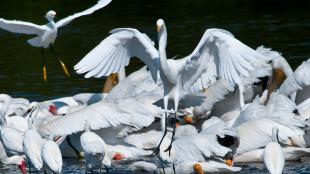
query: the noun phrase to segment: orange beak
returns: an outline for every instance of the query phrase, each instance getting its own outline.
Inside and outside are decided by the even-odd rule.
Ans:
[[[202,168],[201,164],[197,163],[195,163],[193,167],[196,174],[204,174],[204,172]]]
[[[270,85],[268,87],[268,91],[266,103],[267,103],[271,95],[271,93],[281,86],[281,85],[285,80],[287,78],[284,71],[281,69],[273,69],[272,76],[272,81]]]
[[[225,160],[225,163],[229,166],[233,166],[233,162],[234,163],[232,159],[228,159],[230,160]]]
[[[193,117],[191,116],[187,116],[189,115],[185,116],[184,120],[185,122],[185,123],[189,124],[193,124]]]

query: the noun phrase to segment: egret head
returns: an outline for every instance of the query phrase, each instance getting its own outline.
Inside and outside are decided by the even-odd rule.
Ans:
[[[164,20],[162,19],[158,19],[156,25],[157,23],[157,32],[158,32],[162,31],[164,26],[165,26]]]
[[[45,16],[45,18],[49,21],[53,21],[56,15],[56,12],[52,10],[51,10],[47,12]]]

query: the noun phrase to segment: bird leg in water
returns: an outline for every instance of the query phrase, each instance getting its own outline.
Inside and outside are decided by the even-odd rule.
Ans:
[[[46,83],[47,83],[47,75],[45,61],[44,48],[42,48],[41,54],[42,52],[42,57],[43,71],[43,78]]]
[[[56,57],[55,54],[54,50],[53,45],[50,45],[51,52],[54,58],[58,60],[65,74],[69,77],[70,77],[69,71],[68,70],[66,66],[61,60],[61,59]]]
[[[70,147],[73,149],[76,154],[78,159],[83,159],[83,157],[80,153],[73,145],[71,142],[70,136],[67,136],[66,139],[69,146]]]

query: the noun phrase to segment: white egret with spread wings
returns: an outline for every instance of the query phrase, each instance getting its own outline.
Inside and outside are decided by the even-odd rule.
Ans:
[[[131,57],[137,57],[142,60],[146,64],[150,71],[154,80],[157,80],[158,70],[160,73],[160,77],[163,82],[164,88],[164,107],[167,112],[168,102],[169,98],[174,100],[174,108],[177,112],[179,100],[189,93],[196,92],[208,87],[209,84],[214,82],[218,78],[222,78],[228,81],[239,85],[240,94],[242,94],[243,88],[241,84],[241,77],[248,77],[250,72],[261,66],[267,65],[267,58],[244,44],[235,38],[232,34],[225,30],[219,29],[207,29],[197,46],[192,53],[184,58],[176,60],[171,59],[167,59],[166,51],[167,39],[167,32],[164,20],[160,19],[157,22],[157,26],[159,49],[155,48],[154,44],[146,34],[142,33],[135,29],[129,28],[121,28],[112,30],[110,35],[91,51],[74,67],[78,74],[86,73],[85,78],[107,76],[118,71],[123,67],[128,65]],[[167,114],[161,119],[166,131],[166,121]],[[241,107],[243,104],[243,94],[240,98]]]
[[[96,5],[81,12],[71,15],[56,22],[54,20],[56,13],[55,11],[51,10],[46,13],[45,17],[48,21],[48,23],[44,25],[39,25],[29,22],[20,21],[14,20],[7,20],[0,17],[0,28],[14,33],[17,33],[33,35],[37,35],[37,36],[27,41],[31,46],[36,47],[41,47],[42,49],[43,76],[44,81],[47,82],[47,77],[45,61],[44,53],[44,49],[50,47],[53,55],[54,55],[53,45],[55,40],[57,36],[58,29],[66,25],[75,19],[82,16],[92,14],[93,12],[102,8],[109,4],[112,0],[99,0]],[[66,75],[70,77],[70,75],[65,64],[58,57],[58,61],[59,61]]]

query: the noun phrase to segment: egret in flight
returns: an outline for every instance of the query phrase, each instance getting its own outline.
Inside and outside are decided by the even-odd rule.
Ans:
[[[53,47],[54,42],[57,36],[58,29],[66,25],[76,18],[86,15],[92,14],[93,12],[102,8],[109,4],[112,0],[99,0],[96,5],[88,9],[81,12],[77,13],[55,22],[54,19],[56,15],[55,11],[51,10],[46,13],[45,17],[48,21],[48,23],[44,25],[38,25],[33,23],[21,21],[13,20],[7,20],[0,17],[0,28],[11,32],[25,34],[36,35],[38,36],[33,38],[26,41],[32,46],[37,47],[41,47],[42,49],[43,76],[44,81],[47,82],[47,78],[46,67],[45,62],[44,49],[50,47],[52,53],[55,58]],[[70,75],[65,64],[58,57],[58,59],[63,69],[65,74],[70,78]]]
[[[267,66],[268,61],[267,58],[236,39],[230,32],[220,29],[207,29],[201,39],[197,46],[191,54],[181,59],[174,60],[172,59],[167,59],[166,51],[167,39],[167,30],[163,19],[159,19],[157,22],[158,39],[159,49],[155,48],[154,43],[146,34],[142,33],[135,29],[129,28],[125,28],[115,29],[111,31],[112,34],[105,39],[82,59],[74,68],[79,74],[87,72],[86,78],[94,76],[95,77],[107,76],[118,71],[123,67],[128,65],[131,57],[136,57],[143,61],[147,66],[156,82],[158,70],[164,87],[164,94],[163,94],[165,114],[162,119],[162,124],[165,128],[164,137],[167,132],[167,126],[166,121],[169,98],[174,100],[174,108],[176,113],[179,102],[185,95],[202,90],[212,83],[216,81],[217,78],[221,78],[239,86],[240,94],[243,94],[243,87],[241,81],[241,77],[248,77],[251,72],[261,66]],[[243,95],[240,95],[240,104],[244,103],[243,99]]]

